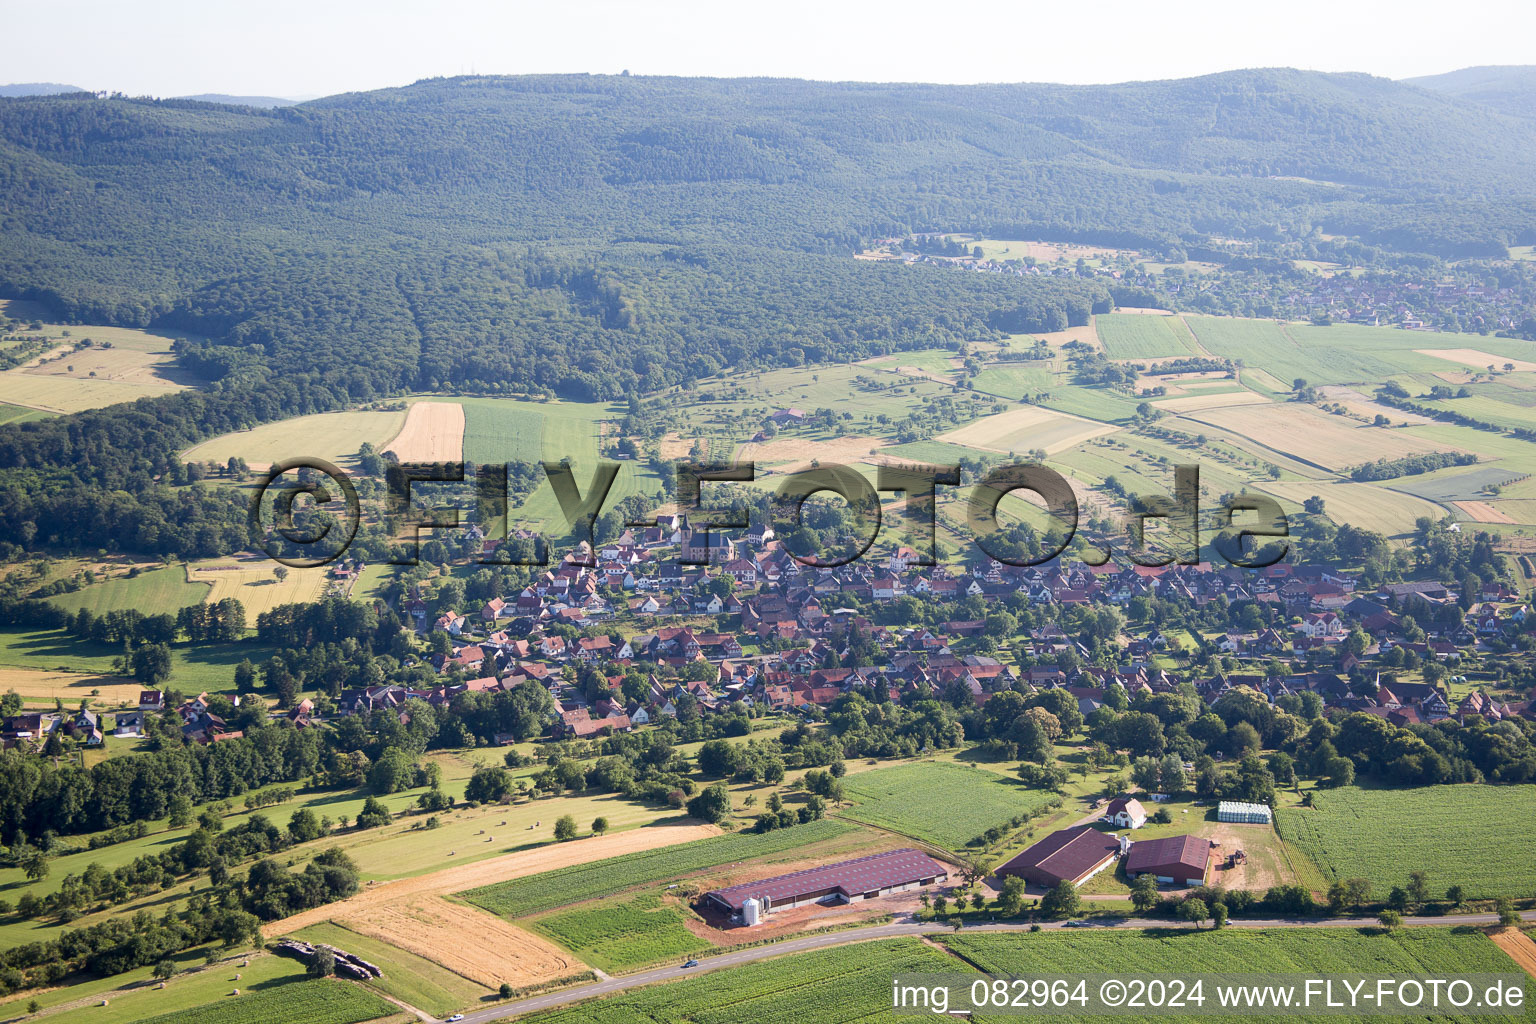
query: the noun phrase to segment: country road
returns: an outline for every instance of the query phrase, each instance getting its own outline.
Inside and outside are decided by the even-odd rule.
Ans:
[[[463,1024],[482,1024],[665,981],[674,981],[721,969],[803,951],[903,936],[946,933],[952,929],[930,922],[907,921],[835,931],[747,948],[700,959],[698,967],[685,969],[673,964],[527,998],[464,1014]],[[1228,919],[1228,928],[1323,927],[1368,927],[1380,924],[1375,917],[1315,919]],[[1499,919],[1495,912],[1437,916],[1405,916],[1402,922],[1407,926],[1495,925]],[[1113,923],[1081,925],[1088,928],[1193,928],[1185,922],[1134,918],[1116,919]],[[963,929],[967,932],[1028,932],[1028,923],[972,924]],[[1068,922],[1041,923],[1044,931],[1067,928]],[[1536,921],[1536,910],[1522,913],[1525,921]]]

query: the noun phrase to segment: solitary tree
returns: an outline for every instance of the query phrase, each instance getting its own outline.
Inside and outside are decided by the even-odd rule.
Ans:
[[[1157,904],[1159,897],[1155,877],[1148,874],[1140,874],[1133,884],[1131,895],[1131,901],[1135,911],[1143,913],[1149,910]]]
[[[573,816],[568,814],[560,817],[556,822],[554,829],[554,835],[557,841],[567,841],[577,837],[577,825]]]
[[[313,977],[329,977],[335,974],[336,961],[334,956],[329,950],[318,947],[307,965],[307,973]]]
[[[158,962],[153,969],[153,976],[162,981],[166,981],[173,977],[176,972],[176,965],[174,961],[166,959]]]
[[[1394,930],[1400,927],[1402,923],[1402,916],[1398,911],[1388,908],[1382,910],[1378,916],[1379,922],[1386,928],[1390,930]]]
[[[1081,900],[1076,888],[1069,880],[1063,879],[1041,898],[1041,910],[1050,917],[1069,917],[1079,913],[1081,906]]]
[[[606,817],[599,816],[592,822],[591,829],[594,835],[602,835],[608,830],[609,824]]]

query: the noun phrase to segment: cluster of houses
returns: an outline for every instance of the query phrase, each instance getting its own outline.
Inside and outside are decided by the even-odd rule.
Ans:
[[[86,709],[75,711],[26,711],[0,719],[0,749],[14,749],[37,753],[44,751],[50,737],[56,735],[86,746],[98,746],[104,742],[103,727],[100,714]]]
[[[509,690],[532,680],[547,688],[557,703],[550,734],[578,738],[632,729],[678,713],[682,701],[706,715],[739,703],[788,713],[830,704],[856,687],[881,690],[898,701],[966,691],[978,704],[1000,690],[1065,688],[1085,715],[1106,703],[1114,686],[1128,697],[1174,691],[1186,681],[1209,703],[1242,686],[1276,701],[1290,694],[1315,693],[1326,706],[1375,714],[1400,725],[1474,715],[1493,720],[1536,713],[1530,703],[1505,702],[1478,690],[1454,705],[1436,684],[1380,681],[1371,660],[1397,647],[1453,665],[1485,639],[1522,626],[1527,609],[1504,583],[1486,583],[1459,629],[1410,640],[1401,623],[1406,602],[1453,603],[1459,596],[1438,582],[1392,584],[1364,593],[1352,575],[1326,566],[1283,564],[1256,571],[1205,564],[1151,568],[1133,565],[1015,567],[989,560],[964,572],[922,564],[910,547],[833,569],[811,569],[792,559],[767,527],[752,528],[741,540],[691,527],[685,516],[661,516],[654,527],[627,532],[609,543],[572,552],[521,590],[464,610],[435,609],[419,591],[407,594],[402,607],[418,631],[446,633],[450,642],[429,658],[440,679],[432,686],[383,685],[342,692],[335,705],[341,716],[398,708],[414,697],[444,707],[462,692]],[[928,601],[1025,599],[1032,606],[1123,605],[1139,597],[1176,597],[1198,606],[1220,600],[1274,606],[1291,626],[1228,633],[1213,640],[1215,651],[1238,661],[1238,670],[1191,676],[1170,670],[1161,655],[1189,642],[1157,631],[1119,638],[1123,659],[1111,668],[1094,663],[1093,651],[1052,622],[1004,642],[1021,642],[1029,655],[1023,670],[955,645],[987,630],[986,619],[953,620],[933,627],[877,625],[857,609],[910,596]],[[89,743],[101,743],[102,725],[92,713],[20,716],[3,722],[6,745],[36,744],[56,727]],[[176,709],[188,739],[208,743],[239,736],[199,695]],[[144,691],[138,711],[117,714],[115,736],[138,735],[144,715],[166,710],[162,691]],[[607,695],[569,685],[567,665],[599,669],[610,686]],[[284,713],[300,728],[312,724],[315,706],[306,699]],[[643,695],[620,688],[630,671],[647,679]],[[1304,656],[1315,670],[1271,672]],[[1368,638],[1364,649],[1344,643],[1357,626]]]
[[[1438,685],[1351,683],[1378,673],[1352,671],[1394,647],[1452,664],[1484,638],[1523,624],[1526,609],[1504,583],[1487,583],[1461,629],[1409,641],[1400,609],[1407,601],[1455,602],[1459,595],[1435,582],[1391,584],[1364,594],[1351,574],[1325,566],[1281,564],[1257,571],[1205,564],[1151,568],[1133,565],[1013,567],[993,560],[966,572],[922,566],[911,548],[826,571],[795,562],[768,528],[755,528],[741,540],[691,528],[685,516],[662,516],[654,528],[630,531],[596,550],[578,549],[519,593],[493,598],[474,609],[431,614],[429,601],[413,592],[404,607],[420,631],[442,630],[454,640],[451,651],[433,655],[432,664],[445,677],[441,687],[411,691],[395,685],[347,692],[338,705],[343,714],[394,706],[411,697],[446,705],[458,691],[510,689],[532,678],[548,687],[558,703],[553,735],[575,738],[632,728],[675,713],[685,696],[705,715],[736,702],[787,711],[831,703],[855,687],[880,687],[899,700],[964,688],[977,701],[1022,682],[1024,689],[1066,688],[1085,714],[1104,704],[1110,687],[1120,686],[1128,696],[1172,691],[1187,681],[1210,703],[1236,687],[1250,687],[1271,699],[1311,691],[1328,706],[1377,714],[1399,724],[1472,714],[1494,719],[1533,711],[1477,692],[1453,707]],[[1034,606],[1123,605],[1138,597],[1176,596],[1197,606],[1221,599],[1272,605],[1293,622],[1288,628],[1229,633],[1215,641],[1216,650],[1256,669],[1192,678],[1158,667],[1156,656],[1178,645],[1163,633],[1121,638],[1125,661],[1113,669],[1091,664],[1091,650],[1052,624],[1024,636],[1033,666],[1019,672],[993,658],[954,651],[954,641],[985,632],[985,619],[952,621],[933,628],[879,626],[850,605],[890,602],[908,596],[949,601],[973,596],[988,600],[1022,595]],[[613,694],[592,701],[563,680],[561,668],[570,664],[606,667]],[[732,629],[671,625],[623,636],[620,625],[678,616],[728,616]],[[1323,670],[1269,676],[1263,666],[1321,649]],[[874,665],[845,669],[854,630],[867,640]],[[618,684],[629,669],[646,676],[650,687],[642,700],[623,696]],[[612,621],[612,630],[569,640],[552,626],[602,627]],[[1346,651],[1344,641],[1358,625],[1369,638],[1365,651]]]

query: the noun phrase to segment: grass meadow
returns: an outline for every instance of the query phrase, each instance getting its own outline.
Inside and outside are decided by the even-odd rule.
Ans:
[[[949,763],[921,762],[877,769],[844,778],[844,789],[852,806],[837,809],[838,816],[902,834],[957,851],[970,841],[993,826],[1005,827],[1013,818],[1040,809],[1050,795],[992,773]]]

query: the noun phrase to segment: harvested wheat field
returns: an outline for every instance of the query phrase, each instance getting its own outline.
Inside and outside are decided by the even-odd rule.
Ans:
[[[1532,977],[1536,979],[1536,943],[1519,929],[1505,926],[1488,932],[1491,940]]]
[[[937,436],[936,441],[999,452],[1025,452],[1036,448],[1045,450],[1048,454],[1067,449],[1094,437],[1115,432],[1118,428],[1096,421],[1034,406],[1026,406],[983,418],[972,423]]]
[[[516,988],[552,981],[588,970],[585,964],[545,940],[516,927],[491,914],[429,894],[360,909],[341,919],[347,928],[378,939],[432,961],[461,976],[493,989],[506,982]]]
[[[1163,411],[1184,412],[1244,405],[1268,404],[1270,399],[1251,391],[1235,391],[1216,394],[1198,394],[1155,401],[1156,408]]]
[[[290,934],[305,927],[331,919],[344,920],[368,907],[429,895],[444,895],[572,865],[698,840],[720,834],[720,830],[711,824],[651,826],[529,849],[372,886],[346,900],[309,910],[263,926],[263,934],[268,937]]]
[[[1184,413],[1186,420],[1227,430],[1250,439],[1267,448],[1322,468],[1335,471],[1379,459],[1393,459],[1435,451],[1458,450],[1453,446],[1428,441],[1401,430],[1362,425],[1356,420],[1328,414],[1306,404],[1288,402],[1259,405],[1235,406]]]
[[[205,602],[211,604],[229,597],[241,601],[246,610],[247,621],[253,624],[258,615],[282,604],[317,601],[324,593],[329,576],[328,567],[291,568],[280,582],[274,574],[275,563],[267,558],[242,560],[214,559],[187,565],[186,578],[189,583],[207,583],[211,588]]]
[[[772,464],[775,472],[788,473],[810,468],[811,460],[818,460],[822,465],[833,464],[853,465],[862,462],[871,462],[874,451],[891,443],[888,439],[868,436],[851,436],[836,439],[822,440],[782,437],[762,442],[747,442],[739,448],[738,459],[764,465]]]
[[[1516,371],[1536,371],[1536,363],[1492,354],[1471,348],[1455,349],[1414,350],[1419,354],[1466,365],[1481,370],[1491,365],[1501,369],[1507,364],[1512,364]]]
[[[1480,501],[1452,501],[1453,505],[1468,516],[1472,521],[1482,523],[1513,525],[1517,524],[1517,520],[1488,502]]]
[[[80,699],[89,697],[96,706],[136,705],[143,687],[138,683],[116,676],[21,668],[0,667],[0,692],[12,690],[30,702],[51,702],[58,698],[71,705],[77,705]]]
[[[401,462],[438,462],[462,460],[465,428],[465,415],[463,405],[453,402],[421,401],[411,405],[404,424],[399,433],[384,446],[384,450],[393,452]]]

